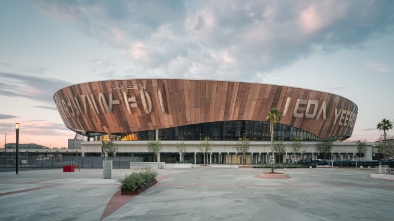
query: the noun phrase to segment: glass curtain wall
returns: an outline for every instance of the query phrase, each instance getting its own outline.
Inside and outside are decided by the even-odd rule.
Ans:
[[[159,140],[203,140],[207,135],[213,140],[241,140],[244,135],[249,139],[255,141],[266,141],[270,140],[269,122],[259,121],[224,121],[220,122],[214,122],[182,126],[163,129],[159,129]],[[280,124],[275,124],[274,140],[292,140],[298,137],[305,141],[310,141],[319,140],[319,138],[307,132],[291,126]],[[134,133],[138,136],[138,140],[150,140],[155,139],[155,130]]]

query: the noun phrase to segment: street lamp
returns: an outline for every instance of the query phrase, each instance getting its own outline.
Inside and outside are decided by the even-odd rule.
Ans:
[[[15,124],[16,132],[16,175],[18,175],[19,169],[19,162],[17,161],[19,161],[18,157],[19,159],[19,128],[20,124],[18,123]]]

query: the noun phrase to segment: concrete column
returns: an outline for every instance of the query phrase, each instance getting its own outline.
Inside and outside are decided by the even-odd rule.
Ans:
[[[194,164],[196,164],[196,151],[194,154]]]
[[[220,165],[222,162],[222,157],[221,159],[222,155],[221,157],[221,152],[219,152],[218,159],[219,157],[218,162]]]
[[[287,164],[288,158],[288,153],[286,151],[285,155],[285,159],[286,157],[285,161]]]
[[[268,163],[268,158],[269,160],[268,155],[270,154],[266,153],[266,159],[265,163]]]
[[[158,153],[157,156],[157,162],[160,162],[160,153]]]
[[[251,152],[251,164],[255,163],[254,162],[254,159],[253,152]]]
[[[238,157],[237,153],[235,153],[236,157],[235,158],[235,163],[238,164],[238,160],[240,162],[239,158]],[[234,164],[234,162],[230,162],[233,164]]]
[[[260,161],[261,164],[262,162],[261,151],[260,153],[259,151],[258,159],[258,163]]]
[[[157,128],[156,130],[156,134],[155,132],[156,137],[156,141],[160,140],[159,139],[159,133]]]
[[[212,151],[209,155],[210,160],[210,164],[212,164]]]

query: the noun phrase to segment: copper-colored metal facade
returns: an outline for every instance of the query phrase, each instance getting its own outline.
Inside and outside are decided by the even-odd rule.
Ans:
[[[350,137],[356,120],[358,110],[357,105],[349,100],[337,95],[324,92],[292,87],[253,83],[203,80],[156,79],[134,79],[130,80],[113,80],[83,83],[70,86],[57,91],[54,95],[54,99],[63,121],[69,129],[82,133],[88,132],[121,133],[126,133],[167,128],[186,125],[220,121],[245,120],[264,121],[270,109],[275,107],[283,113],[280,123],[304,130],[320,138],[334,137]]]

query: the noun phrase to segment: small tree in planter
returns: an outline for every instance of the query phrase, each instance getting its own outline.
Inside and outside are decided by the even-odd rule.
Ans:
[[[102,141],[102,151],[104,154],[105,159],[106,159],[108,155],[109,156],[115,157],[118,150],[118,149],[112,141],[111,140],[109,141]]]
[[[243,136],[242,140],[239,142],[238,142],[236,147],[235,148],[237,152],[241,154],[241,158],[242,160],[241,164],[244,164],[244,167],[246,162],[245,157],[246,153],[249,151],[250,143],[248,138],[245,137],[247,136]]]
[[[117,148],[111,140],[109,141],[102,141],[102,152],[103,152],[105,156],[105,160],[103,162],[103,175],[104,179],[111,179],[112,177],[112,160],[107,161],[107,156],[110,155],[113,157],[115,157],[118,149]]]
[[[305,146],[302,147],[302,152],[301,159],[304,160],[307,149],[307,147]]]
[[[155,158],[156,156],[156,161],[159,162],[158,154],[159,154],[162,148],[162,145],[160,141],[149,141],[147,147],[147,149],[148,151],[153,153],[154,155]]]
[[[382,135],[376,143],[376,145],[378,148],[378,154],[379,152],[382,156],[384,160],[388,159],[389,157],[394,155],[394,136],[386,135],[386,137],[385,137]]]
[[[300,150],[302,145],[301,141],[302,142],[301,138],[297,137],[295,137],[293,142],[290,145],[291,151],[292,149],[294,161],[296,161],[296,152],[297,154]]]
[[[209,136],[206,136],[204,139],[204,141],[201,141],[199,146],[196,148],[198,149],[203,153],[204,157],[204,165],[207,165],[206,160],[206,154],[207,154],[211,151],[211,147],[212,143],[210,142],[211,140]]]
[[[276,140],[278,141],[274,141],[274,150],[278,155],[278,160],[279,158],[278,162],[281,163],[283,162],[283,155],[285,154],[286,150],[286,146],[283,140]]]
[[[184,142],[183,141],[178,143],[177,142],[176,147],[180,155],[180,157],[179,161],[184,161],[183,158],[183,154],[186,150],[186,146]]]
[[[360,140],[356,142],[357,144],[357,154],[359,158],[359,162],[363,156],[364,158],[366,151],[367,153],[366,141],[360,141]],[[357,160],[356,162],[356,169],[357,167]]]
[[[131,174],[119,179],[119,181],[121,184],[121,194],[124,195],[134,195],[139,193],[143,191],[157,183],[157,182],[156,178],[158,174],[156,170],[149,168],[147,168],[141,171],[135,172]]]
[[[316,142],[315,147],[316,152],[320,153],[318,154],[321,155],[322,155],[324,159],[328,159],[328,155],[331,153],[334,140],[330,138],[325,138],[327,139],[323,139]]]

